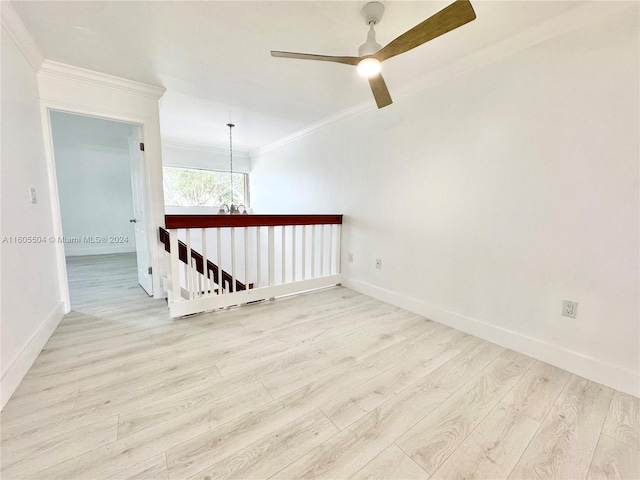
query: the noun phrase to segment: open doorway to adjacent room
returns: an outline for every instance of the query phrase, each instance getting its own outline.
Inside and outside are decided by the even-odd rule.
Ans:
[[[133,124],[51,110],[50,116],[57,186],[63,234],[57,241],[64,243],[64,247],[71,307],[75,309],[82,306],[122,298],[152,295],[150,243],[146,221],[144,150],[141,127]]]

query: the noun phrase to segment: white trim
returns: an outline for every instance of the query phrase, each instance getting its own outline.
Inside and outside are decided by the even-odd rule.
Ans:
[[[51,127],[51,120],[49,114],[49,109],[44,102],[40,102],[40,108],[42,128],[45,159],[47,167],[53,229],[54,237],[59,238],[63,236],[60,201],[59,200],[58,187],[53,140],[53,135]],[[56,242],[55,247],[58,283],[60,288],[61,299],[66,313],[70,312],[71,308],[70,301],[70,295],[68,285],[64,244]]]
[[[97,108],[86,108],[80,105],[76,104],[54,101],[47,99],[41,98],[40,104],[47,107],[50,110],[65,113],[70,113],[75,115],[86,116],[101,119],[111,120],[141,126],[145,123],[144,118],[130,115],[124,116],[113,112],[109,110],[105,110]]]
[[[49,60],[45,60],[42,64],[38,74],[66,79],[101,87],[115,89],[130,94],[156,99],[160,99],[166,90],[164,87],[154,86],[98,72],[57,62]]]
[[[589,2],[545,22],[465,57],[443,68],[415,78],[408,85],[392,94],[396,101],[447,81],[456,76],[464,74],[514,54],[558,36],[594,22],[602,20],[624,9],[635,7],[636,2]],[[272,143],[251,152],[253,158],[283,146],[326,127],[376,109],[374,102],[369,100],[313,123],[294,133]],[[615,5],[603,15],[603,5]],[[393,105],[380,113],[393,111]]]
[[[14,360],[5,373],[0,382],[0,386],[1,408],[3,408],[12,396],[57,327],[64,315],[64,304],[60,301],[47,316],[39,327],[29,340],[23,349]]]
[[[44,61],[44,57],[13,7],[9,1],[1,1],[0,21],[1,25],[12,39],[19,50],[35,71],[38,70]]]
[[[344,277],[343,285],[348,288],[423,316],[429,319],[540,360],[581,376],[635,396],[640,394],[640,375],[634,372],[575,351],[531,337],[433,306],[419,300],[357,280]]]

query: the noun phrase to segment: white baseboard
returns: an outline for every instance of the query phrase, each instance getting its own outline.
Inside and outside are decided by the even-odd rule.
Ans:
[[[15,359],[0,381],[0,393],[1,409],[5,406],[29,370],[65,314],[64,303],[60,302],[47,316],[38,329],[33,335],[25,347]]]
[[[136,252],[135,245],[130,245],[127,244],[123,245],[92,246],[84,247],[75,247],[65,246],[65,256],[76,256],[99,255],[107,254],[130,253]]]
[[[583,377],[632,395],[639,396],[640,390],[640,375],[578,352],[568,350],[564,347],[533,338],[452,312],[432,306],[418,299],[412,298],[363,282],[344,277],[343,286],[385,302],[423,316],[429,319],[510,349],[514,350]]]

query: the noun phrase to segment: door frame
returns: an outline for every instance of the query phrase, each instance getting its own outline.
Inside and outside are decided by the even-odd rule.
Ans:
[[[44,146],[49,182],[53,230],[55,238],[54,247],[56,252],[57,272],[65,313],[71,312],[71,307],[64,244],[57,241],[63,234],[61,213],[52,130],[50,113],[53,111],[126,123],[138,126],[141,130],[142,142],[145,138],[145,123],[143,118],[118,115],[72,106],[40,100],[42,128],[45,138]],[[145,174],[143,180],[143,189],[145,216],[145,227],[149,233],[148,241],[152,259],[152,268],[154,246],[152,241],[151,216],[151,207],[149,195],[149,174],[146,155],[143,159],[145,166]],[[154,274],[157,274],[154,267]]]

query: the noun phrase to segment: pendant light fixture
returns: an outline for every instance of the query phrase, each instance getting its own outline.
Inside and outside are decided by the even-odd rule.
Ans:
[[[236,126],[232,123],[228,123],[229,131],[230,159],[230,176],[231,198],[231,202],[230,206],[226,204],[221,204],[218,214],[249,214],[245,206],[241,204],[237,206],[235,205],[234,198],[235,194],[234,190],[233,167],[232,129]]]

